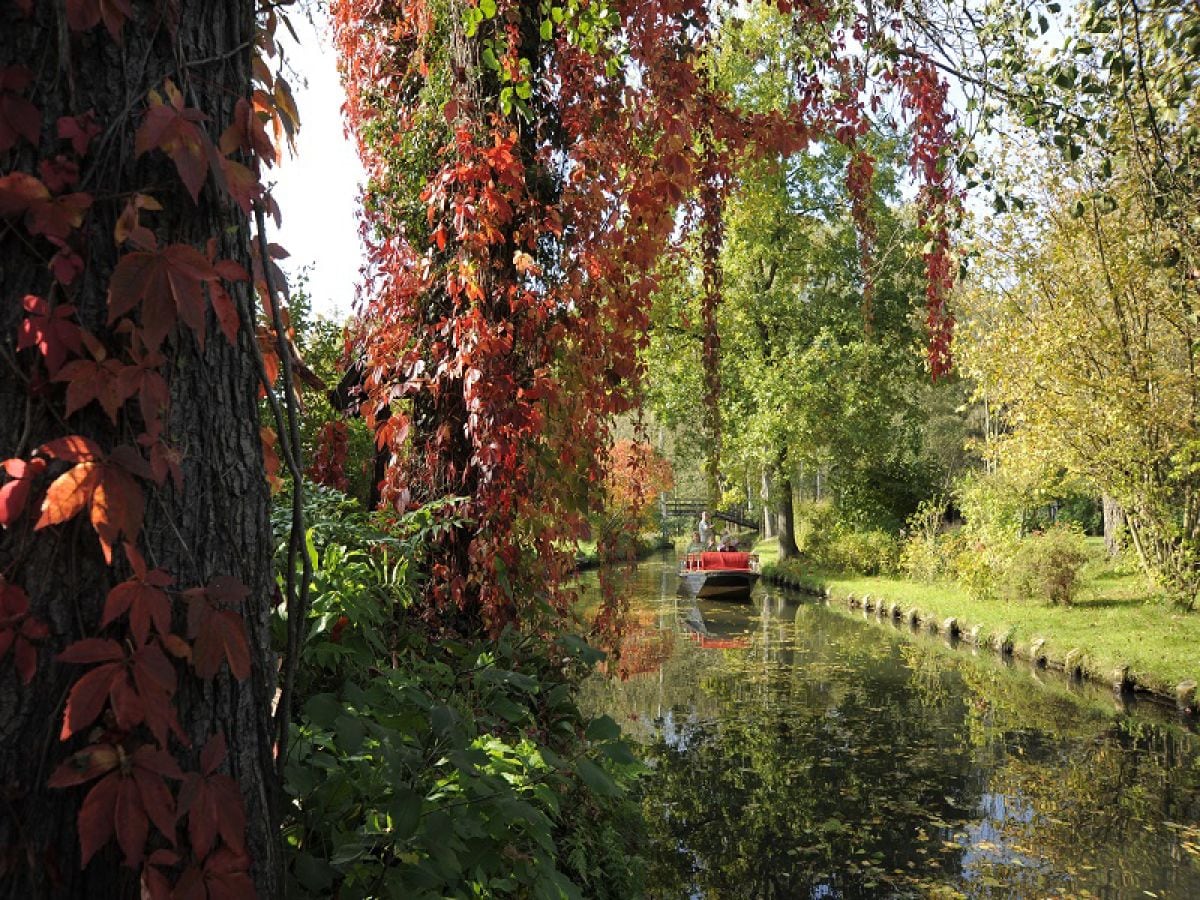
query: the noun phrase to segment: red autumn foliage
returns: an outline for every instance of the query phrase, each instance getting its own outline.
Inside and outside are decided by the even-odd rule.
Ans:
[[[250,675],[250,655],[242,615],[229,607],[241,606],[249,592],[247,588],[230,576],[217,576],[205,588],[193,588],[183,593],[188,605],[188,637],[193,640],[192,661],[197,674],[203,678],[212,678],[217,674],[223,662],[227,662],[235,678],[242,681]]]
[[[24,590],[17,586],[7,584],[0,578],[0,661],[5,659],[11,649],[13,656],[13,663],[22,682],[27,684],[31,681],[36,670],[37,656],[36,644],[49,635],[49,629],[45,624],[30,614],[28,598]]]
[[[428,601],[434,609],[451,605],[479,612],[494,627],[517,614],[508,577],[530,549],[549,569],[529,574],[535,583],[552,583],[562,571],[559,539],[579,536],[585,517],[576,485],[601,483],[611,418],[636,406],[654,266],[678,237],[680,223],[701,227],[705,266],[706,431],[719,444],[716,308],[720,295],[720,207],[736,159],[794,154],[819,137],[854,147],[867,128],[868,73],[859,48],[872,42],[889,52],[905,41],[899,10],[880,11],[881,21],[822,3],[780,4],[780,10],[813,32],[813,58],[792,73],[794,103],[781,113],[753,113],[711,88],[700,51],[719,25],[703,0],[652,0],[620,17],[620,56],[605,43],[584,50],[557,26],[540,41],[521,28],[527,7],[505,0],[465,43],[491,41],[501,72],[532,70],[526,104],[469,89],[466,72],[453,76],[454,97],[437,110],[421,108],[429,62],[446,31],[430,24],[442,13],[421,0],[368,6],[341,0],[333,5],[336,40],[344,61],[348,116],[370,178],[368,222],[374,271],[364,315],[365,415],[396,462],[385,480],[385,498],[398,505],[451,495],[467,496],[464,513],[475,526],[450,530],[435,551]],[[396,146],[375,137],[435,121],[448,126],[426,171],[420,197],[406,192],[414,174],[395,172]],[[848,176],[862,233],[862,261],[869,282],[869,158],[858,152]],[[910,107],[923,122],[932,123],[945,98],[928,79],[894,78],[894,85],[917,94]],[[949,142],[948,134],[920,124],[916,155]],[[399,226],[397,212],[416,201],[425,205],[425,227]],[[945,190],[926,191],[931,210],[950,200]],[[944,278],[929,297],[932,311],[945,288]],[[397,409],[397,398],[414,411],[411,420]],[[870,324],[870,286],[863,315]],[[617,74],[634,69],[635,83]]]
[[[134,475],[149,478],[149,465],[134,448],[122,444],[107,456],[91,439],[74,435],[44,444],[38,452],[51,458],[74,463],[73,467],[57,477],[48,488],[35,529],[61,524],[73,518],[85,509],[89,510],[91,523],[98,536],[107,561],[111,561],[113,547],[121,537],[135,542],[141,527],[145,506],[144,494],[134,479]]]
[[[622,439],[616,442],[611,450],[607,481],[610,505],[627,512],[634,517],[640,517],[652,506],[658,494],[671,489],[674,484],[673,470],[669,461],[664,458],[648,443]]]
[[[23,460],[19,459],[11,459],[3,461],[3,469],[9,480],[0,486],[0,526],[10,527],[25,510],[32,487],[34,479],[45,471],[47,464],[44,459]]]
[[[344,492],[350,488],[345,469],[348,452],[348,431],[346,423],[342,421],[330,421],[323,424],[317,435],[317,448],[312,462],[305,473],[316,482],[335,488]]]
[[[102,775],[102,779],[90,789],[81,806],[78,819],[83,865],[102,847],[115,836],[129,867],[139,868],[143,859],[151,822],[170,843],[175,844],[175,803],[165,779],[180,780],[184,775],[170,753],[145,744],[128,753],[122,745],[95,744],[69,757],[52,775],[48,783],[53,787],[64,788],[86,783]]]
[[[218,835],[228,848],[239,854],[244,854],[245,814],[241,795],[236,782],[231,776],[216,771],[227,754],[225,735],[219,732],[209,739],[200,756],[201,771],[186,773],[179,797],[179,814],[187,816],[189,837],[192,849],[198,859],[206,858],[214,847]]]

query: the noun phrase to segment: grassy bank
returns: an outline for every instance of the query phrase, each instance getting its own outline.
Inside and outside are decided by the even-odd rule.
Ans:
[[[1137,688],[1174,698],[1178,683],[1200,678],[1200,614],[1180,612],[1161,602],[1140,575],[1122,573],[1096,558],[1084,567],[1080,591],[1071,606],[972,598],[961,586],[952,583],[924,584],[897,577],[868,577],[810,570],[801,561],[778,562],[777,542],[764,540],[757,549],[768,572],[813,589],[827,589],[835,599],[872,597],[876,603],[898,604],[906,617],[915,610],[920,621],[940,624],[953,616],[965,636],[978,626],[980,642],[1009,646],[1022,657],[1044,656],[1049,666],[1078,669],[1085,675],[1108,682],[1115,671],[1128,667],[1128,678]],[[1045,642],[1033,652],[1038,640]]]
[[[635,546],[632,553],[627,555],[635,559],[642,559],[661,550],[669,550],[674,548],[675,544],[670,538],[664,539],[660,533],[643,533],[636,538]],[[576,546],[576,570],[581,571],[597,568],[601,563],[595,541],[579,541]]]

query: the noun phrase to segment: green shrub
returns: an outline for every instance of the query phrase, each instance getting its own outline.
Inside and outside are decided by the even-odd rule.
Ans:
[[[800,554],[812,559],[821,557],[825,549],[833,539],[838,528],[837,513],[829,501],[805,501],[797,503],[794,508],[795,536],[797,547]]]
[[[943,521],[947,504],[946,498],[940,496],[923,500],[907,523],[907,537],[900,547],[898,563],[899,570],[911,579],[919,581],[940,581],[954,576],[954,561],[958,551],[956,536],[943,532]]]
[[[1070,603],[1078,586],[1080,570],[1088,559],[1082,532],[1074,525],[1056,525],[1041,533],[1036,533],[1022,540],[1010,563],[1007,578],[1008,593],[1016,599],[1037,599],[1053,603]]]
[[[600,655],[575,637],[548,638],[509,630],[493,640],[484,636],[438,641],[407,611],[415,591],[413,565],[430,530],[444,526],[426,511],[391,522],[367,515],[336,491],[312,490],[306,502],[311,524],[307,549],[314,566],[312,603],[296,681],[296,704],[285,771],[288,814],[284,826],[290,896],[299,898],[636,897],[642,880],[642,862],[637,852],[643,830],[637,805],[627,794],[641,768],[611,718],[583,716],[576,703],[578,683]]]
[[[883,531],[839,531],[825,548],[823,567],[846,573],[872,576],[894,574],[899,568],[899,544],[893,536]]]

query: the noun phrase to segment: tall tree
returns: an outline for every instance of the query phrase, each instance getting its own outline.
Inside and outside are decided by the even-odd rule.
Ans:
[[[58,4],[19,2],[0,5],[0,357],[0,454],[6,474],[0,502],[0,896],[113,898],[193,896],[280,896],[271,706],[277,677],[267,629],[275,592],[258,405],[261,361],[254,329],[254,279],[249,207],[261,195],[256,166],[275,157],[261,119],[291,100],[263,65],[252,83],[254,54],[272,45],[275,13],[248,0],[170,3],[69,1]]]

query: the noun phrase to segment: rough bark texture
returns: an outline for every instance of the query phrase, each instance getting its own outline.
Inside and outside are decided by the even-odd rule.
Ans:
[[[106,287],[117,258],[112,230],[124,196],[135,190],[151,192],[165,208],[144,218],[163,244],[181,242],[203,249],[210,236],[219,238],[219,254],[250,266],[247,219],[208,181],[194,205],[169,160],[158,150],[135,159],[133,139],[149,90],[172,78],[189,104],[205,111],[213,137],[230,121],[237,98],[249,96],[255,5],[249,0],[180,0],[177,31],[160,16],[171,4],[135,3],[120,45],[101,26],[82,33],[69,32],[59,3],[38,3],[28,21],[10,4],[0,5],[0,69],[17,62],[33,70],[36,82],[26,93],[42,110],[42,145],[37,154],[26,144],[0,158],[4,171],[37,172],[36,160],[62,150],[53,130],[58,117],[92,110],[104,130],[82,162],[83,185],[97,200],[84,227],[87,269],[65,299],[77,305],[82,326],[108,341]],[[172,572],[178,589],[201,585],[218,575],[234,575],[252,590],[243,610],[252,652],[252,676],[242,684],[223,673],[206,683],[179,666],[178,713],[192,745],[170,747],[185,769],[196,769],[199,750],[218,728],[229,738],[228,767],[243,789],[248,817],[247,844],[260,897],[279,897],[279,852],[273,821],[272,740],[269,718],[276,672],[269,651],[268,619],[273,589],[268,501],[258,429],[257,390],[250,331],[244,320],[236,348],[219,335],[210,312],[208,338],[203,352],[190,332],[171,334],[163,348],[172,398],[167,438],[183,451],[183,489],[145,484],[148,508],[140,545],[147,560]],[[54,655],[74,640],[97,635],[105,592],[130,574],[119,550],[112,568],[104,562],[95,534],[82,516],[66,524],[32,532],[33,513],[0,535],[0,574],[29,593],[32,612],[47,622],[53,634],[39,652],[36,678],[22,686],[8,658],[0,667],[0,898],[128,898],[140,895],[136,878],[112,843],[81,870],[76,816],[87,787],[52,791],[45,782],[59,761],[85,743],[86,734],[64,743],[57,740],[66,691],[85,668],[54,662]],[[52,283],[45,264],[53,248],[0,222],[0,458],[25,457],[46,440],[73,433],[91,436],[105,449],[132,441],[143,429],[135,403],[127,403],[115,428],[94,404],[62,421],[62,385],[30,390],[39,365],[34,350],[15,351],[22,295],[46,295]],[[183,603],[177,603],[174,627],[183,632]],[[244,311],[251,307],[248,289],[236,298]],[[54,463],[48,476],[58,475],[64,464]]]
[[[1124,515],[1117,500],[1105,493],[1102,497],[1103,527],[1103,534],[1106,551],[1109,557],[1115,556],[1121,551],[1120,530],[1124,524]]]
[[[790,468],[785,454],[780,462],[775,483],[777,487],[777,528],[779,536],[779,559],[790,559],[798,556],[799,552],[795,540],[794,493]]]
[[[764,467],[762,474],[762,481],[761,490],[763,530],[761,535],[765,539],[769,539],[775,536],[775,525],[773,508],[775,500],[776,488],[773,483],[771,470]]]

